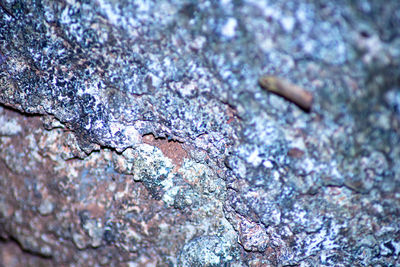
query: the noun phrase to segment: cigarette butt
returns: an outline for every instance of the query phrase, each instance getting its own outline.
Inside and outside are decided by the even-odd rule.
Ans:
[[[285,79],[274,76],[264,75],[259,78],[259,83],[261,87],[267,90],[283,97],[297,105],[305,111],[310,111],[313,99],[312,94],[301,87],[294,84]]]

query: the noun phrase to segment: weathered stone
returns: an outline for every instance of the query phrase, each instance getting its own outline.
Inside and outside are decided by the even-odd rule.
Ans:
[[[311,266],[358,265],[385,266],[396,265],[400,256],[400,196],[396,189],[400,187],[400,26],[399,1],[328,1],[147,1],[118,1],[104,0],[82,1],[30,1],[8,0],[0,3],[0,265],[9,266],[48,265],[61,266],[246,266],[307,265]],[[256,81],[265,74],[281,77],[314,95],[309,114],[282,98],[261,89]]]

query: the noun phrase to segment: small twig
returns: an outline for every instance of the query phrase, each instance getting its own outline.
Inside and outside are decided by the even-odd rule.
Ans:
[[[312,94],[301,87],[290,82],[285,79],[274,76],[264,75],[259,78],[259,83],[261,87],[269,91],[281,96],[294,103],[307,112],[311,110],[311,106],[312,104],[313,98]]]

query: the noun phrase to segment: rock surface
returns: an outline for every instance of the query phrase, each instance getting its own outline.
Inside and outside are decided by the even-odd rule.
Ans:
[[[245,1],[122,1],[104,0],[82,1],[29,1],[8,0],[0,2],[0,261],[3,266],[209,266],[394,266],[400,263],[400,15],[400,2],[393,0],[382,5],[380,1]],[[305,112],[292,103],[260,88],[257,79],[266,73],[284,78],[312,93],[314,101],[310,112]]]

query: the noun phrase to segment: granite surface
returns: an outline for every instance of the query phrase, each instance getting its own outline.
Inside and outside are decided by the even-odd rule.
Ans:
[[[397,266],[400,261],[400,2],[395,0],[382,2],[377,0],[335,1],[304,0],[298,1],[244,0],[199,1],[31,0],[3,0],[0,6],[0,265],[9,266]],[[257,79],[265,74],[283,78],[311,93],[313,97],[312,109],[306,112],[291,102],[261,88]]]

